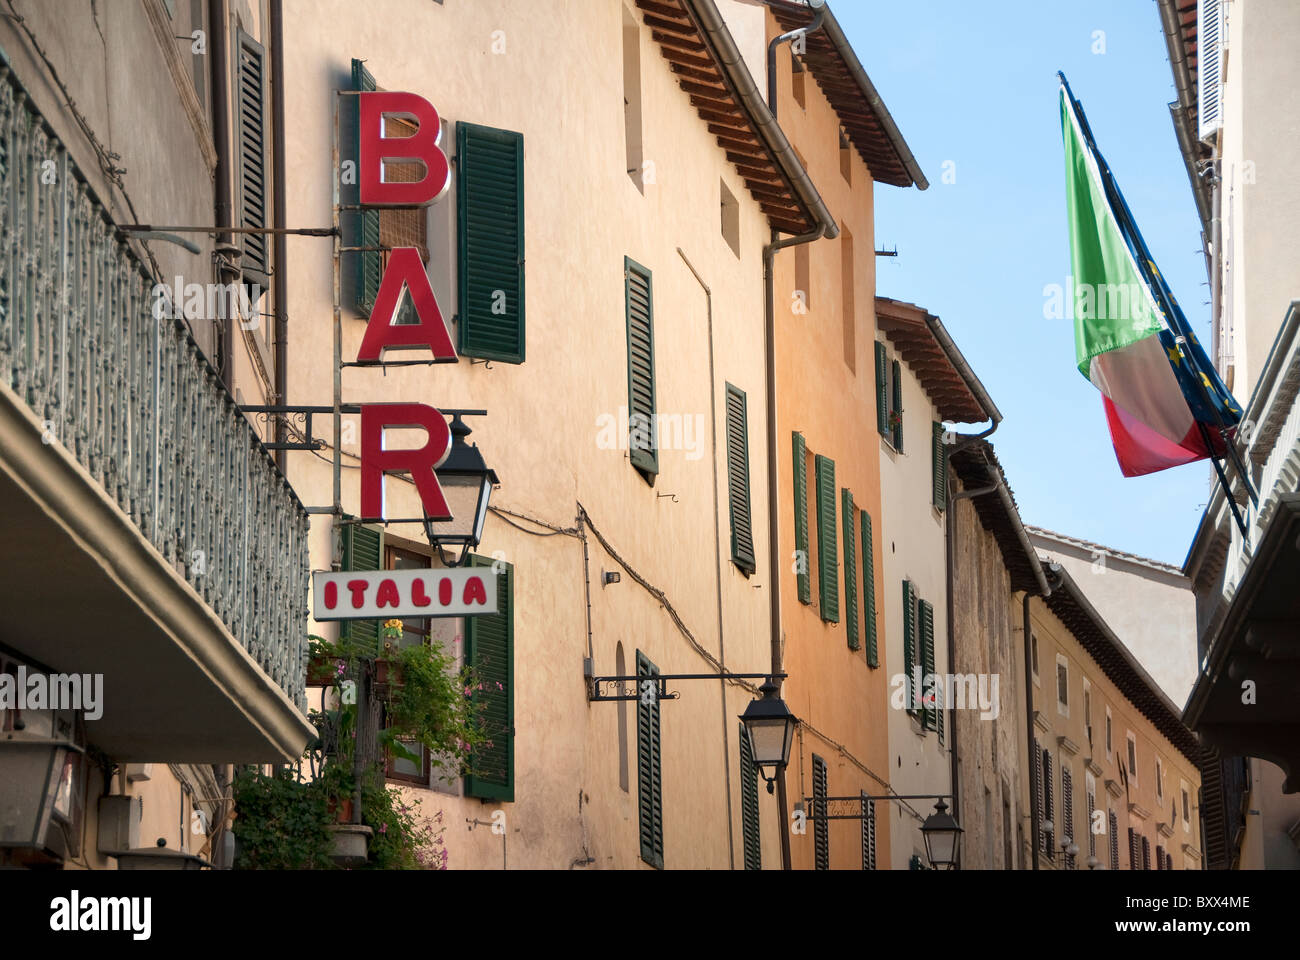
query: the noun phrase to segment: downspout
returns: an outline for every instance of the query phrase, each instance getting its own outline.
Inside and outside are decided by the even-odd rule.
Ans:
[[[285,121],[284,93],[285,83],[283,32],[283,0],[271,0],[269,20],[272,64],[270,76],[273,136],[272,147],[273,193],[274,258],[273,291],[275,317],[274,358],[274,404],[285,405],[287,394],[287,235],[283,232],[287,223]],[[284,443],[287,439],[285,418],[276,417],[275,442]],[[286,472],[286,449],[276,449],[276,461],[282,473]]]
[[[224,227],[233,224],[232,203],[228,84],[229,51],[227,42],[228,12],[227,0],[209,0],[209,32],[211,39],[210,77],[212,92],[212,114],[214,146],[217,159],[215,171],[214,209],[216,227]],[[234,385],[233,352],[234,348],[233,325],[225,314],[229,312],[224,304],[219,307],[221,374],[223,382],[233,395]],[[216,235],[217,250],[227,247],[232,243],[231,233],[223,232]],[[228,279],[222,275],[227,271],[218,257],[218,281],[225,285]]]
[[[706,298],[709,369],[713,491],[713,517],[715,549],[715,572],[719,669],[725,673],[724,621],[722,595],[722,559],[719,528],[720,518],[715,367],[714,356],[712,298],[711,290],[681,248],[677,246],[677,251],[703,291]],[[720,678],[724,767],[728,832],[729,866],[735,870],[735,854],[729,750],[729,734],[730,724],[727,708],[727,680]]]

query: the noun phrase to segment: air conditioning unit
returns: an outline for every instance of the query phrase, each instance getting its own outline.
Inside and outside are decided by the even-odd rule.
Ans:
[[[1198,138],[1204,140],[1212,138],[1222,126],[1222,83],[1226,57],[1226,0],[1197,0],[1197,47],[1198,55],[1197,98]]]

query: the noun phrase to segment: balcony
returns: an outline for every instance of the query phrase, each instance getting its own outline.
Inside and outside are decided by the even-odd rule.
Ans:
[[[154,318],[151,275],[115,229],[109,214],[7,67],[0,63],[0,648],[29,663],[29,670],[104,674],[103,718],[87,722],[87,740],[119,761],[223,762],[270,761],[298,755],[312,731],[303,716],[308,588],[307,513],[179,318]]]

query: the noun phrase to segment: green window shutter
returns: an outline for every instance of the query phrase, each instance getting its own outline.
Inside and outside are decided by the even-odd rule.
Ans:
[[[864,630],[868,666],[878,667],[877,628],[877,618],[875,596],[873,535],[871,517],[864,509],[861,514],[862,560],[863,564]]]
[[[354,259],[354,291],[353,304],[359,313],[368,317],[373,307],[380,283],[382,258],[380,251],[375,249],[362,252],[352,252],[345,255]],[[344,115],[341,142],[341,159],[353,161],[355,170],[359,171],[359,98],[345,96],[341,111]],[[374,209],[353,212],[353,245],[376,249],[380,243],[380,210]],[[378,85],[361,60],[353,59],[351,63],[352,90],[366,92],[375,91]],[[343,184],[340,188],[345,203],[358,204],[360,195],[358,184]]]
[[[731,527],[731,554],[733,562],[748,576],[757,571],[752,528],[747,435],[747,398],[744,392],[728,383],[726,387],[726,425],[729,503]]]
[[[892,391],[891,420],[896,415],[897,419],[892,428],[892,444],[897,452],[902,453],[904,449],[903,444],[902,405],[902,389],[901,366],[899,360],[893,360],[892,365],[893,382]]]
[[[457,227],[458,231],[458,349],[462,355],[513,363],[525,362],[524,209],[524,150],[522,134],[458,121],[456,128]]]
[[[903,634],[904,648],[903,653],[907,712],[911,714],[916,714],[916,698],[920,696],[920,691],[914,689],[913,667],[916,662],[916,608],[911,582],[904,579],[902,583],[903,615]]]
[[[878,432],[883,436],[890,436],[890,425],[889,420],[890,406],[888,390],[888,364],[885,345],[879,341],[874,342],[875,351],[876,401]]]
[[[932,425],[932,501],[934,506],[941,511],[945,509],[947,500],[948,456],[948,449],[944,441],[945,430],[941,422],[935,421]]]
[[[846,488],[841,491],[841,501],[843,536],[844,570],[844,602],[847,645],[852,651],[860,649],[857,596],[856,532],[854,523],[857,513],[851,492]]]
[[[625,301],[628,348],[628,378],[630,438],[629,448],[631,462],[652,485],[659,470],[655,424],[655,389],[652,276],[649,270],[625,256]]]
[[[514,801],[514,680],[513,565],[487,557],[472,555],[470,566],[490,570],[499,562],[497,577],[498,612],[465,617],[465,660],[484,687],[472,694],[473,703],[491,745],[477,748],[470,759],[471,773],[464,778],[466,795],[488,800]]]
[[[861,816],[862,870],[876,870],[875,817],[874,801],[870,799],[865,791],[860,791],[862,809]]]
[[[933,607],[928,601],[920,600],[918,606],[920,625],[920,654],[922,670],[922,686],[935,670],[934,639],[934,626]],[[923,708],[922,717],[923,727],[934,729],[936,725],[936,704],[933,700],[929,705]]]
[[[640,855],[645,862],[658,869],[664,869],[660,720],[660,706],[657,696],[649,703],[641,697],[640,680],[637,687],[638,779]],[[636,656],[638,678],[657,677],[661,671],[638,649]]]
[[[236,97],[239,203],[239,225],[248,228],[265,228],[269,226],[268,211],[270,204],[266,157],[266,61],[264,47],[240,29],[237,34],[237,56]],[[270,275],[269,235],[254,233],[241,234],[242,253],[240,264],[246,281],[265,287]]]
[[[820,613],[823,620],[830,622],[839,622],[838,571],[838,561],[835,494],[835,465],[833,460],[819,454],[816,459],[817,510],[819,569]]]
[[[739,727],[741,796],[742,806],[742,829],[744,844],[744,861],[746,870],[762,870],[761,854],[758,788],[758,770],[753,761],[752,746],[742,722]]]
[[[342,535],[343,542],[342,569],[349,571],[376,571],[383,568],[383,545],[384,535],[381,528],[365,526],[354,523],[348,523],[343,526]],[[340,639],[346,639],[379,651],[380,620],[340,620]]]
[[[805,440],[801,433],[794,432],[792,449],[795,527],[796,565],[798,596],[799,601],[804,604],[811,604],[809,570],[810,566],[806,461],[806,447]]]
[[[812,759],[813,773],[813,803],[811,812],[814,817],[815,870],[830,870],[829,850],[829,822],[826,818],[828,811],[825,800],[828,796],[828,777],[826,764],[823,758],[815,754]]]

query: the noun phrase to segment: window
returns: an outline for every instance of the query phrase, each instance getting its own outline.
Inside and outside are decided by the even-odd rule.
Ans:
[[[1118,821],[1117,816],[1114,810],[1108,810],[1108,817],[1109,846],[1110,864],[1111,870],[1116,870],[1120,869],[1118,827]]]
[[[625,256],[625,301],[628,349],[628,367],[629,453],[632,464],[652,487],[659,469],[656,430],[656,422],[652,276],[649,270]]]
[[[1044,799],[1044,825],[1042,829],[1042,843],[1043,851],[1049,860],[1055,860],[1055,825],[1053,821],[1053,783],[1052,760],[1050,752],[1044,748],[1042,752],[1042,780]]]
[[[844,597],[846,636],[849,649],[855,651],[860,648],[857,596],[856,518],[857,512],[851,492],[846,488],[841,490],[842,529],[844,541]]]
[[[1105,712],[1105,751],[1107,759],[1110,760],[1113,754],[1112,725],[1112,719],[1110,707],[1106,705]]]
[[[1183,828],[1185,832],[1190,832],[1190,821],[1191,823],[1189,791],[1185,782],[1180,782],[1181,802],[1182,810]]]
[[[1135,786],[1138,780],[1137,773],[1136,742],[1135,736],[1131,731],[1127,733],[1127,774],[1130,784]]]
[[[623,6],[622,53],[626,172],[638,190],[644,193],[643,171],[644,151],[642,139],[642,107],[640,61],[640,27],[635,16],[628,7]]]
[[[514,628],[513,565],[490,557],[471,555],[468,562],[472,567],[496,570],[499,613],[478,615],[465,618],[465,660],[480,681],[483,689],[472,692],[472,703],[489,738],[488,744],[476,749],[470,759],[471,771],[465,778],[465,795],[486,800],[514,801]]]
[[[237,177],[239,225],[246,228],[265,228],[269,226],[270,186],[267,176],[265,140],[267,135],[266,61],[264,47],[242,30],[238,30],[236,92],[238,171]],[[242,245],[240,264],[245,283],[255,283],[264,290],[268,284],[270,272],[269,235],[256,233],[239,234]]]
[[[747,576],[752,575],[756,569],[751,514],[747,432],[747,395],[729,382],[726,386],[726,419],[727,461],[732,562]]]
[[[867,663],[872,668],[878,667],[877,632],[877,620],[875,596],[874,557],[872,522],[869,514],[864,509],[861,513],[861,531],[862,543],[864,627]]]
[[[456,178],[458,349],[463,356],[513,363],[525,362],[524,141],[519,133],[461,122],[456,125]],[[425,222],[423,210],[415,211],[421,228]],[[397,216],[407,211],[390,211]]]
[[[817,528],[821,618],[828,622],[839,622],[838,572],[838,553],[836,528],[835,483],[835,464],[832,459],[817,454],[816,463]]]
[[[1061,769],[1061,831],[1062,841],[1068,845],[1064,856],[1064,864],[1067,871],[1076,869],[1076,856],[1069,852],[1070,845],[1074,844],[1075,836],[1073,810],[1073,792],[1072,775],[1067,765],[1063,763]]]
[[[862,853],[862,870],[876,870],[876,840],[875,836],[876,828],[874,801],[869,798],[865,791],[861,791],[862,814],[861,829]]]
[[[877,422],[878,431],[898,454],[903,452],[902,399],[901,364],[897,359],[890,360],[886,344],[877,340],[874,345],[875,354]]]
[[[845,363],[851,372],[856,372],[855,262],[853,238],[847,227],[842,224],[839,239],[841,258],[843,357]]]
[[[839,152],[840,171],[845,182],[851,185],[852,181],[852,149],[851,144],[847,136],[842,131],[839,140],[840,147]]]
[[[820,870],[829,870],[829,826],[826,816],[828,812],[825,800],[828,795],[828,777],[826,763],[819,755],[813,754],[812,762],[813,770],[813,801],[815,869]]]
[[[792,96],[801,109],[806,109],[806,94],[805,81],[806,71],[800,60],[792,54]]]
[[[1039,664],[1038,639],[1036,635],[1031,633],[1031,669],[1033,680],[1035,684],[1039,684]]]
[[[619,787],[625,793],[629,792],[628,761],[629,757],[628,720],[628,702],[620,699],[617,703],[619,779]],[[616,672],[618,676],[627,676],[625,652],[622,642],[616,644]],[[620,695],[627,695],[627,689],[620,689]]]
[[[1161,759],[1158,755],[1155,759],[1156,796],[1158,804],[1162,804],[1164,799],[1163,784],[1163,767]]]
[[[1058,653],[1056,658],[1057,700],[1058,713],[1063,716],[1069,717],[1069,701],[1068,662],[1064,655]]]
[[[1083,681],[1083,698],[1084,720],[1087,743],[1091,748],[1093,741],[1093,737],[1091,719],[1091,697],[1090,684],[1086,677]]]
[[[805,440],[801,433],[793,432],[792,437],[792,452],[795,540],[796,554],[794,558],[799,603],[811,605],[809,566],[810,561],[808,509],[807,452]]]
[[[414,755],[415,759],[396,752],[391,753],[386,759],[386,776],[391,779],[402,780],[424,785],[429,785],[431,773],[431,759],[428,749],[417,741],[399,740],[402,750]],[[399,647],[426,645],[438,642],[431,635],[432,618],[402,618],[403,636],[396,642]],[[386,569],[399,570],[429,568],[432,562],[429,557],[406,550],[390,546],[386,550]],[[463,618],[439,619],[439,626],[445,628],[451,624],[458,630]]]
[[[758,770],[753,760],[752,745],[742,722],[739,726],[742,829],[744,845],[744,861],[746,870],[762,870],[758,788]]]
[[[949,452],[948,445],[945,441],[946,432],[942,422],[936,421],[932,423],[932,505],[941,512],[946,508],[947,499]]]
[[[641,860],[658,869],[663,869],[664,862],[660,724],[660,705],[657,697],[637,699],[638,731],[638,796],[640,847]],[[656,678],[660,671],[639,649],[637,655],[637,678]]]
[[[740,229],[739,206],[735,196],[731,192],[723,181],[720,181],[720,197],[721,231],[723,238],[736,257],[740,258]]]

